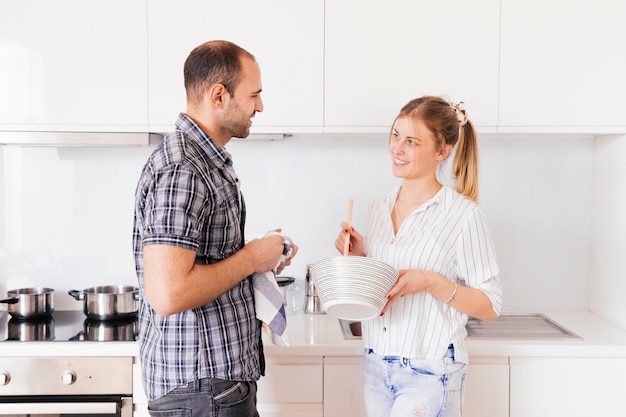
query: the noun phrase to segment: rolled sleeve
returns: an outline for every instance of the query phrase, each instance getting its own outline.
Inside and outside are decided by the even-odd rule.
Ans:
[[[496,252],[489,225],[486,217],[480,208],[476,206],[470,215],[459,240],[458,255],[459,276],[464,279],[468,286],[483,291],[491,301],[494,311],[499,314],[502,307],[502,284],[498,276],[500,271],[496,259]]]

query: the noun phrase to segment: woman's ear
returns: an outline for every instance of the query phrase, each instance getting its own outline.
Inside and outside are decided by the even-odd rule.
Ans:
[[[441,149],[438,155],[439,162],[440,161],[445,160],[450,154],[452,152],[453,146],[449,144],[445,144]]]

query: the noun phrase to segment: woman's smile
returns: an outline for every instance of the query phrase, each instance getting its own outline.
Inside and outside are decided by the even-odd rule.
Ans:
[[[398,166],[404,166],[410,164],[410,162],[409,161],[405,161],[397,158],[394,158],[394,164]]]

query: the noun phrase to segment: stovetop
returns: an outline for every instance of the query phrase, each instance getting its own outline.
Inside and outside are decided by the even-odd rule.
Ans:
[[[83,311],[54,311],[50,317],[25,320],[13,318],[7,311],[0,311],[0,342],[25,341],[102,341],[110,342],[119,341],[134,341],[137,337],[137,316],[120,320],[111,320],[103,321],[87,319]]]

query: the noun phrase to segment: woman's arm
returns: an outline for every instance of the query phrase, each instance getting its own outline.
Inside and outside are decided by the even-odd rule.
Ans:
[[[388,301],[381,313],[382,316],[388,309],[398,298],[424,291],[425,291],[456,309],[466,314],[484,321],[493,321],[499,315],[494,309],[490,298],[480,289],[466,287],[455,283],[434,272],[414,269],[416,270],[400,270],[399,278],[387,295]]]

